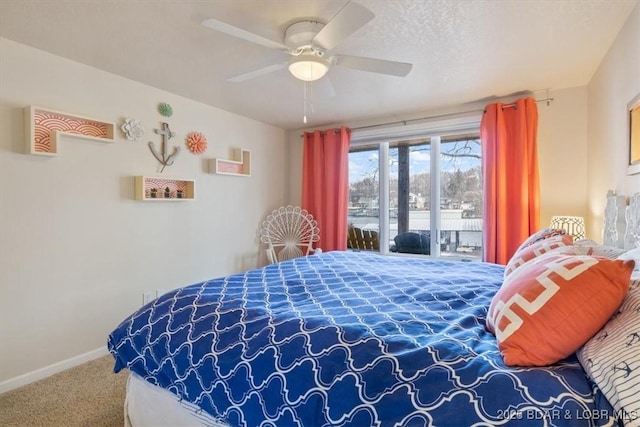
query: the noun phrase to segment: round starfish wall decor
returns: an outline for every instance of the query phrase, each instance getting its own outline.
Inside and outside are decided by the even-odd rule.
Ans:
[[[121,129],[125,135],[128,140],[134,141],[140,138],[144,135],[144,129],[140,121],[132,118],[126,118],[124,122],[121,127]]]
[[[158,110],[161,115],[165,117],[171,117],[173,113],[173,110],[170,104],[166,103],[160,103],[158,107]]]
[[[189,150],[194,154],[202,154],[206,150],[207,146],[207,142],[206,137],[202,133],[198,132],[192,132],[187,135],[186,140],[186,144]]]

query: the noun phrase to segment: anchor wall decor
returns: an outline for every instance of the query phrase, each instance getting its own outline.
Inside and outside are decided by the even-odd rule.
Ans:
[[[156,150],[152,142],[148,143],[150,149],[155,158],[163,165],[160,171],[162,173],[165,167],[173,164],[175,156],[179,153],[179,146],[174,146],[173,154],[167,155],[167,144],[169,139],[175,136],[175,133],[170,130],[168,123],[162,122],[162,129],[154,129],[154,132],[162,136],[162,141],[160,149],[161,150],[160,155]]]

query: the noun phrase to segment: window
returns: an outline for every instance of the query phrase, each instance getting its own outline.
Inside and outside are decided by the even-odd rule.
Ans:
[[[440,256],[463,256],[480,259],[482,239],[482,183],[479,133],[473,132],[440,136],[416,137],[369,142],[353,143],[349,156],[349,184],[350,188],[348,221],[356,227],[379,232],[380,238],[380,251],[384,253],[393,252]]]

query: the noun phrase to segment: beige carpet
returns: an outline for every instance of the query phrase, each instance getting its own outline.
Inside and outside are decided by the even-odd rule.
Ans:
[[[0,426],[5,427],[122,427],[124,422],[123,409],[127,371],[122,371],[117,374],[113,373],[114,360],[111,354],[49,377],[0,395]]]

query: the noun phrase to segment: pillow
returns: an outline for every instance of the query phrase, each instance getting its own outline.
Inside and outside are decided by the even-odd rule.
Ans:
[[[543,366],[555,363],[575,352],[603,326],[620,305],[628,290],[631,272],[634,266],[633,261],[613,260],[591,256],[558,254],[552,252],[531,260],[508,276],[492,300],[487,317],[487,327],[497,338],[498,346],[506,364],[512,366]]]
[[[573,236],[564,234],[566,235],[556,235],[534,243],[520,250],[513,255],[505,267],[504,278],[511,274],[515,270],[520,267],[526,262],[560,247],[565,247],[570,246],[573,242]]]
[[[640,426],[640,348],[639,326],[640,322],[640,280],[631,281],[629,292],[616,314],[606,323],[604,327],[577,352],[578,358],[584,369],[612,405],[624,424],[630,426]]]
[[[634,260],[635,264],[635,267],[632,273],[632,280],[640,280],[640,247],[625,252],[617,257],[617,259],[622,260]]]
[[[567,234],[565,233],[567,232],[563,229],[547,228],[540,230],[529,237],[518,247],[514,254],[523,249],[537,242],[554,236]]]
[[[585,239],[574,242],[574,246],[588,249],[588,254],[594,256],[598,256],[605,257],[611,259],[615,259],[622,254],[625,253],[625,250],[620,248],[599,244],[592,240]]]

